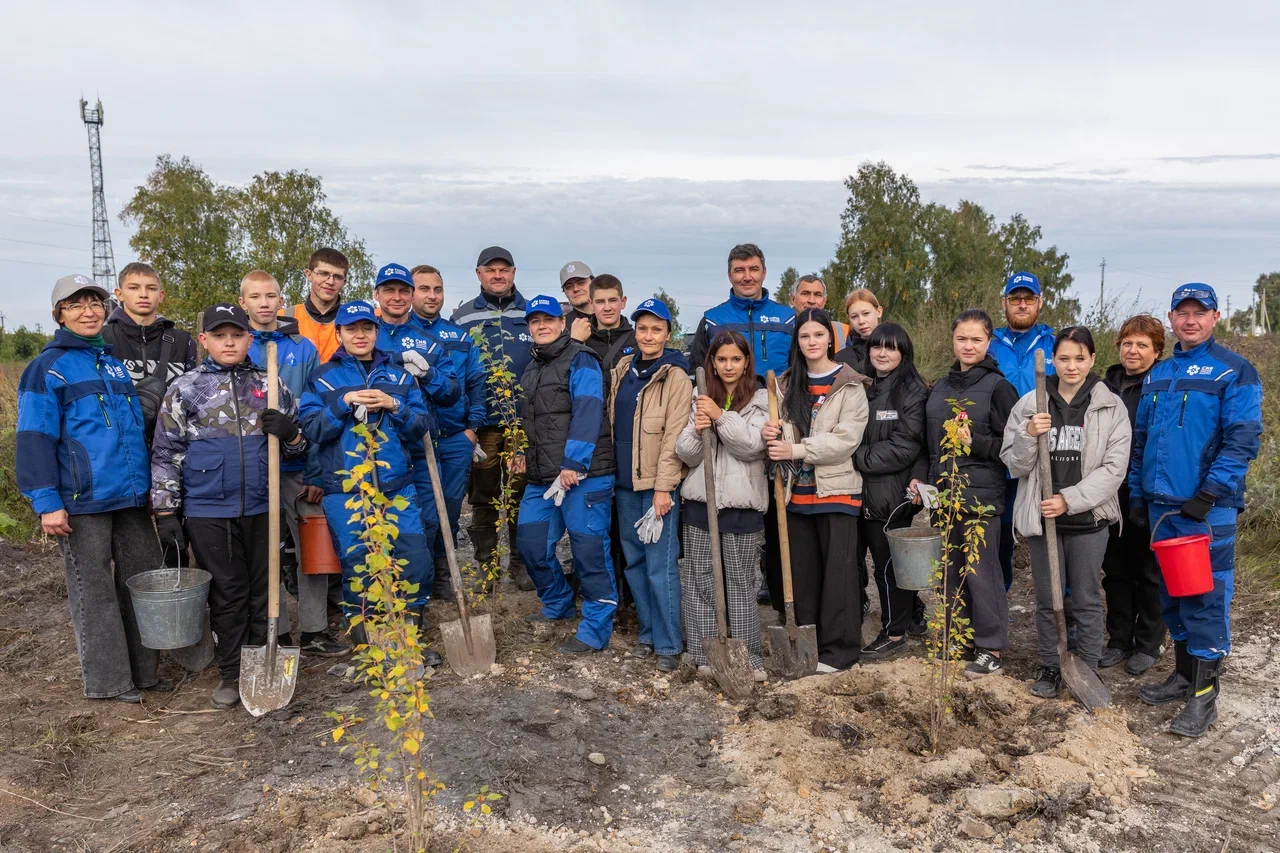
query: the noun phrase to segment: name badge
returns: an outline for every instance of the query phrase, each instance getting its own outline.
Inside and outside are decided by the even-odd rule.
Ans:
[[[897,410],[880,410],[876,412],[876,421],[895,421],[899,419],[899,415]]]

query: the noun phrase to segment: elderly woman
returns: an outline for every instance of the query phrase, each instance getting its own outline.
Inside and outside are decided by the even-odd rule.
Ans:
[[[52,340],[21,375],[18,404],[16,470],[19,486],[40,519],[43,532],[58,539],[64,558],[70,608],[81,664],[84,696],[140,704],[143,689],[170,690],[173,683],[157,678],[158,652],[142,647],[126,582],[131,575],[161,566],[161,548],[148,511],[150,469],[140,405],[129,374],[102,337],[108,291],[81,274],[59,278],[52,292],[53,316],[59,327]]]

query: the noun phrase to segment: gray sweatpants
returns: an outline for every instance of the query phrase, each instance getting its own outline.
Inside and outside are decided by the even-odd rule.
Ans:
[[[89,698],[111,698],[136,688],[150,688],[157,683],[158,652],[142,646],[126,581],[141,572],[162,567],[162,550],[147,508],[134,508],[105,513],[70,515],[71,535],[58,538],[64,559],[70,609],[81,666],[84,695]]]
[[[323,516],[322,506],[301,500],[300,493],[303,486],[303,472],[281,472],[280,496],[283,513],[297,550],[297,589],[298,632],[315,633],[323,632],[328,627],[327,600],[330,575],[307,575],[302,570],[300,526],[299,517]],[[295,643],[301,642],[298,636],[292,638]]]
[[[1092,533],[1057,534],[1058,556],[1064,591],[1070,588],[1071,618],[1077,625],[1077,655],[1095,669],[1103,651],[1104,639],[1104,610],[1102,601],[1101,568],[1109,537],[1109,529],[1104,527]],[[1036,597],[1036,622],[1039,652],[1042,665],[1059,667],[1056,628],[1051,594],[1047,543],[1044,536],[1027,538]]]

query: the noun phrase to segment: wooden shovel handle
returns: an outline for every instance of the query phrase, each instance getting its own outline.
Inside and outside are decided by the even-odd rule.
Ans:
[[[786,512],[786,493],[783,474],[780,467],[775,467],[773,483],[780,555],[785,617],[789,634],[794,634],[795,619],[793,585],[789,545],[789,536]],[[776,376],[774,371],[770,370],[766,374],[766,381],[769,417],[771,421],[781,420]]]
[[[713,440],[710,427],[702,431],[705,487],[707,502],[708,532],[710,540],[710,551],[716,607],[717,629],[719,639],[722,643],[728,641],[727,609],[720,538],[718,524],[718,513],[716,495]],[[696,370],[697,388],[699,395],[706,395],[706,380],[704,368],[699,366]]]
[[[1042,517],[1043,532],[1047,549],[1052,603],[1058,630],[1058,648],[1060,657],[1066,654],[1066,627],[1063,606],[1063,592],[1056,532],[1056,519]],[[1041,500],[1048,500],[1053,497],[1053,487],[1048,436],[1047,432],[1037,437],[1039,470],[1041,483]],[[1044,351],[1037,350],[1035,356],[1036,413],[1047,414],[1047,396]]]
[[[280,558],[279,553],[280,531],[280,452],[279,437],[268,435],[269,534],[269,587],[268,616],[279,619],[279,580]],[[279,409],[279,380],[276,341],[268,341],[266,345],[267,391],[267,408]]]
[[[432,440],[429,433],[424,439],[425,454],[441,530],[441,537],[443,542],[461,622],[469,652],[474,651],[470,648],[471,640],[469,613],[455,551],[453,535]]]

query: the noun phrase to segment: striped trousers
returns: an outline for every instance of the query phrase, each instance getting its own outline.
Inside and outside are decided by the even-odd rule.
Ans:
[[[763,668],[763,658],[758,604],[756,598],[761,582],[760,560],[762,532],[742,535],[721,534],[721,551],[725,580],[729,637],[745,641],[753,670]],[[711,542],[708,530],[686,524],[682,527],[683,557],[681,564],[682,617],[686,649],[692,663],[699,666],[708,664],[702,645],[703,639],[717,634],[715,602],[710,549]]]

